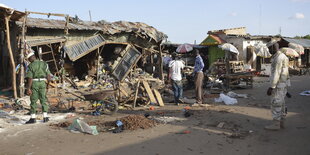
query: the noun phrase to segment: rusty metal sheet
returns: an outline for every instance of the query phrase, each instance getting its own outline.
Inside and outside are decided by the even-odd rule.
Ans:
[[[70,46],[66,46],[64,47],[64,51],[66,52],[69,57],[70,60],[75,61],[98,48],[104,44],[105,43],[105,39],[100,35],[95,35],[97,36],[91,37],[88,39],[80,42],[76,44]]]

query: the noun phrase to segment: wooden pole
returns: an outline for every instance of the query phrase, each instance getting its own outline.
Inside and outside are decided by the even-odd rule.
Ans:
[[[11,15],[6,15],[5,17],[6,33],[7,45],[9,53],[11,65],[12,73],[12,85],[14,94],[14,98],[17,99],[16,81],[16,74],[14,57],[11,46],[10,33],[9,22]]]
[[[97,82],[99,80],[99,76],[100,64],[100,54],[99,50],[100,46],[97,50],[97,56],[98,54],[97,59]]]
[[[19,91],[19,95],[20,97],[24,97],[25,87],[24,78],[25,74],[24,69],[24,62],[25,46],[25,41],[26,25],[27,15],[26,15],[23,20],[22,31],[21,45],[20,58],[20,74]]]
[[[65,29],[65,35],[68,35],[69,33],[69,26],[68,28],[69,24],[69,15],[66,15],[65,20],[66,18]]]
[[[160,43],[159,48],[159,78],[162,80],[164,80],[163,71],[163,62],[162,51],[162,47]]]
[[[96,72],[97,76],[97,82],[99,80],[99,76],[100,66],[100,56],[104,47],[103,45],[101,48],[101,49],[100,51],[100,46],[97,50],[97,55],[98,53],[97,60],[97,68],[96,70],[97,74]]]

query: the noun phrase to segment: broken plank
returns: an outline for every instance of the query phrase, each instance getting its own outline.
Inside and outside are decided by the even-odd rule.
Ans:
[[[157,102],[151,89],[149,85],[146,81],[144,81],[142,82],[147,93],[151,102],[153,103],[157,103]]]
[[[126,97],[130,95],[121,87],[123,86],[120,86],[120,90],[122,94],[123,93]]]
[[[57,88],[57,84],[53,83],[49,82],[51,83],[47,83],[54,88]]]
[[[161,95],[157,89],[155,89],[153,90],[159,105],[160,106],[164,106],[163,100],[161,96]]]

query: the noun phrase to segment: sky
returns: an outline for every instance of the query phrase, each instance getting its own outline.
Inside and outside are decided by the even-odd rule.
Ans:
[[[168,35],[168,40],[174,43],[201,43],[207,36],[207,31],[214,30],[238,27],[246,27],[249,34],[254,35],[275,35],[280,34],[287,37],[302,36],[310,34],[310,0],[126,0],[35,0],[0,0],[1,3],[20,11],[33,11],[51,13],[61,13],[73,16],[77,15],[81,20],[90,20],[89,13],[90,10],[93,21],[104,20],[111,22],[122,20],[136,22],[143,22],[154,27],[160,31]],[[48,18],[45,16],[31,16],[33,17]]]

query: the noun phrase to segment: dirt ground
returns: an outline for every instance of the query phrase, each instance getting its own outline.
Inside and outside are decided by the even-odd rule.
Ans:
[[[193,107],[190,111],[194,114],[188,118],[184,118],[182,109],[187,105],[174,106],[168,104],[164,107],[159,108],[153,111],[144,110],[126,111],[121,111],[117,114],[113,116],[86,116],[89,118],[108,120],[113,120],[131,114],[143,114],[148,113],[152,116],[159,116],[161,115],[179,117],[185,119],[165,124],[161,124],[149,129],[142,129],[131,131],[126,131],[116,134],[109,132],[100,132],[97,136],[78,133],[72,133],[65,129],[55,129],[46,124],[41,123],[33,125],[27,125],[17,126],[7,131],[0,133],[0,150],[2,155],[13,155],[17,154],[36,155],[47,155],[51,154],[72,155],[80,154],[103,155],[122,155],[126,154],[161,155],[192,154],[190,155],[202,154],[257,155],[268,154],[277,155],[310,155],[310,96],[300,96],[299,93],[305,90],[310,90],[310,76],[296,76],[292,78],[292,87],[288,88],[293,97],[287,100],[288,112],[286,123],[286,128],[279,131],[267,131],[262,128],[271,122],[271,114],[269,108],[269,97],[265,96],[268,85],[268,78],[257,78],[253,89],[248,89],[234,90],[234,92],[242,94],[249,94],[250,98],[238,98],[238,104],[227,106],[222,103],[212,103],[210,107]],[[191,94],[190,91],[185,94]]]

